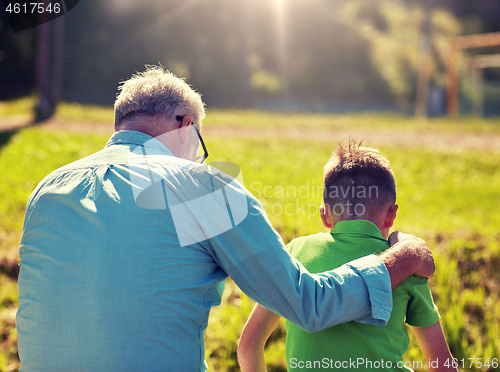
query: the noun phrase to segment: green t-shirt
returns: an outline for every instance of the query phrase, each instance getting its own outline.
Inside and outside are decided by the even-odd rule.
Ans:
[[[319,332],[309,333],[287,321],[286,326],[287,331],[286,350],[288,371],[341,370],[384,371],[407,371],[412,369],[405,368],[402,359],[408,348],[409,338],[404,326],[405,322],[412,326],[423,327],[435,324],[441,318],[433,301],[427,279],[411,276],[393,290],[393,310],[387,325],[382,327],[350,322],[338,325]],[[371,254],[378,254],[390,247],[388,241],[382,237],[380,230],[371,221],[361,220],[352,220],[338,222],[331,233],[321,233],[295,239],[288,244],[287,249],[296,258],[312,273],[318,273],[335,268],[352,260]]]

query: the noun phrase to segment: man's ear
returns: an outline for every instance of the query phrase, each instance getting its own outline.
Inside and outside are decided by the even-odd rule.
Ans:
[[[330,216],[330,211],[329,207],[325,205],[321,205],[320,208],[320,215],[324,226],[329,229],[332,229],[333,226],[331,220]]]
[[[178,131],[179,140],[183,145],[187,144],[188,140],[188,134],[187,130],[192,121],[191,117],[189,115],[185,115],[183,118],[181,125]]]
[[[392,227],[397,214],[398,206],[399,205],[395,204],[388,207],[383,227],[389,229]]]

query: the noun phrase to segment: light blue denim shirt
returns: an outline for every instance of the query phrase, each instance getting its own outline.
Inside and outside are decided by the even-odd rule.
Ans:
[[[225,279],[230,276],[248,296],[306,330],[314,331],[354,319],[369,324],[386,324],[392,308],[390,279],[384,264],[375,256],[369,256],[323,274],[311,274],[286,251],[279,235],[273,230],[261,205],[238,181],[210,167],[174,157],[163,144],[149,136],[135,131],[119,131],[113,135],[103,150],[52,172],[38,185],[28,202],[19,254],[21,258],[19,279],[18,344],[22,371],[205,371],[204,336],[211,307],[220,304]]]

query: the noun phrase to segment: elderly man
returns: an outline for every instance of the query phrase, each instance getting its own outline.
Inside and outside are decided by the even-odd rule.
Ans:
[[[353,319],[372,324],[385,324],[391,312],[391,288],[410,274],[431,277],[434,269],[432,258],[423,241],[408,235],[380,257],[369,256],[322,275],[312,275],[285,251],[282,240],[272,228],[260,204],[239,182],[224,173],[200,163],[207,155],[197,158],[204,107],[199,95],[181,80],[159,67],[150,67],[123,83],[115,104],[115,131],[103,150],[54,171],[37,186],[28,203],[20,248],[19,307],[17,318],[21,371],[204,371],[204,336],[211,307],[219,304],[225,279],[230,275],[245,293],[256,301],[307,330],[314,331]]]

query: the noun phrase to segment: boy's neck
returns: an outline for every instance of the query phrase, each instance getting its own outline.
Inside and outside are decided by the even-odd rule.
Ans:
[[[375,224],[380,231],[385,240],[388,238],[390,230],[393,224],[399,205],[388,203],[383,209],[381,213],[366,213],[362,215],[343,215],[339,216],[331,212],[329,206],[325,205],[320,205],[320,215],[324,226],[332,230],[337,223],[341,221],[356,220],[366,220]]]

